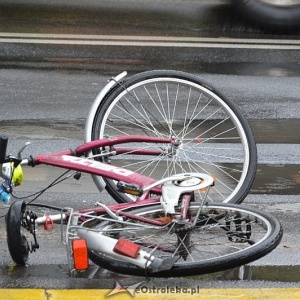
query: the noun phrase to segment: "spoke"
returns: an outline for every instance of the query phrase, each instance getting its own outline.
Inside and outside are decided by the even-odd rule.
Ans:
[[[138,106],[141,107],[144,113],[148,120],[150,120],[150,119],[147,114],[151,115],[152,118],[157,121],[158,125],[159,124],[168,132],[162,123],[158,121],[158,120],[154,115],[153,113],[152,113],[144,106],[142,100],[141,102],[135,90],[132,90],[130,91],[127,89],[121,84],[119,85],[124,88],[124,92],[125,90],[130,96],[133,100],[133,101],[137,102]],[[137,111],[136,106],[133,104],[132,104],[130,100],[129,101],[125,95],[124,98],[124,99],[139,113],[143,116],[139,111]],[[152,98],[145,85],[143,86],[150,98],[151,100]],[[153,101],[152,101],[158,110],[160,112],[155,102]],[[131,115],[126,109],[125,110],[129,115]],[[122,102],[121,105],[123,105]],[[120,106],[119,108],[121,109]],[[121,102],[120,100],[119,102]],[[151,121],[150,123],[152,123]]]
[[[175,256],[176,252],[177,254],[178,252],[180,257],[181,252],[186,251],[190,259],[190,260],[194,262],[196,260],[194,260],[192,255],[191,254],[191,253],[184,242],[185,238],[186,239],[188,232],[187,232],[183,239],[179,236],[177,234],[177,238],[181,241],[180,242],[175,251],[173,256]],[[184,251],[182,248],[179,252],[179,248],[183,246],[184,247]]]
[[[167,101],[167,107],[168,117],[167,115],[168,125],[171,133],[171,127],[170,129],[172,122],[170,125],[171,120],[171,116],[170,112],[171,114],[170,107],[170,100],[169,91],[169,87],[168,83],[166,83],[166,87]]]
[[[157,109],[157,113],[162,117],[166,124],[167,124],[169,123],[167,119],[166,118],[166,114],[165,116],[159,108],[156,102],[151,95],[146,86],[144,86],[144,88],[150,99],[156,108]],[[170,132],[167,131],[165,127],[164,127],[167,133],[168,132],[170,135]],[[172,135],[175,134],[172,130]],[[171,129],[169,125],[168,125],[169,129]],[[163,111],[164,113],[164,108]]]
[[[161,134],[155,127],[151,119],[148,115],[148,114],[144,108],[144,106],[140,104],[139,104],[144,114],[142,114],[139,110],[138,111],[136,106],[131,107],[140,114],[139,115],[143,118],[143,119],[145,122],[139,120],[135,118],[138,123],[139,124],[144,125],[148,123],[148,124],[152,130],[150,130],[156,134],[156,135],[160,136]],[[124,98],[128,101],[126,97],[124,97]]]
[[[134,170],[137,172],[141,172],[143,174],[147,168],[156,163],[156,165],[161,161],[161,157],[163,156],[158,156],[154,159],[150,158],[147,160],[138,161],[130,163],[124,164],[121,166],[124,168],[128,168],[133,166],[137,166],[137,169]],[[151,176],[150,174],[149,176]]]
[[[198,107],[198,105],[202,97],[202,93],[200,93],[198,99],[191,116],[190,115],[190,120],[188,124],[187,125],[183,127],[184,131],[183,135],[182,135],[183,137],[187,135],[189,134],[187,132],[190,125],[196,118],[204,109],[204,107],[201,111],[200,109],[200,112],[195,115],[196,110]]]
[[[221,165],[215,163],[210,160],[208,160],[204,155],[203,157],[202,153],[198,153],[203,159],[204,161],[201,160],[199,161],[192,160],[191,163],[195,164],[196,166],[204,171],[206,171],[199,163],[214,167],[219,171],[226,175],[233,180],[238,181],[238,179],[237,179],[230,174],[231,173],[226,172],[226,169],[231,170],[233,170],[237,172],[242,172],[241,170],[225,167]],[[189,161],[189,157],[186,154],[187,151],[181,153],[186,160]]]
[[[189,108],[190,103],[191,91],[191,87],[190,87],[188,96],[187,101],[185,114],[184,118],[184,122],[182,132],[183,134],[181,135],[185,136],[185,134],[188,128],[187,121],[188,110]]]
[[[160,94],[157,87],[157,84],[155,84],[155,89],[157,94],[157,98],[158,98],[161,109],[160,110],[157,106],[158,111],[160,111],[163,117],[163,118],[168,125],[168,122],[169,118],[168,118],[166,113],[165,110],[164,106],[162,102]],[[170,130],[170,125],[169,128]]]
[[[185,129],[185,126],[183,126],[183,128],[178,135],[182,134],[183,137],[190,134],[192,132],[200,126],[202,125],[211,117],[218,112],[221,108],[218,109],[218,110],[209,116],[201,122],[191,130],[188,133]],[[193,122],[192,121],[196,120],[196,119],[208,106],[213,100],[212,98],[195,116],[190,120],[189,124]],[[185,134],[183,134],[181,133],[184,132],[185,130]]]
[[[177,84],[176,96],[175,97],[173,110],[171,122],[172,126],[173,126],[173,125],[175,114],[176,109],[177,105],[178,98],[179,92],[179,84]]]
[[[122,121],[126,123],[134,125],[138,127],[146,130],[145,133],[148,131],[151,132],[155,133],[156,135],[160,135],[160,134],[157,130],[152,123],[150,119],[149,120],[145,118],[143,119],[148,122],[149,127],[144,123],[125,110],[123,109],[118,105],[116,106],[125,113],[124,117],[122,117],[113,113],[111,113],[111,115],[110,120],[113,117],[117,120],[117,119]],[[129,118],[125,118],[126,114]],[[129,120],[132,119],[133,119],[133,121]]]
[[[244,160],[243,158],[239,158],[235,156],[222,155],[218,154],[214,154],[210,152],[203,152],[209,150],[213,151],[220,150],[221,153],[226,150],[226,152],[236,153],[237,152],[237,148],[235,147],[215,147],[209,148],[195,145],[191,147],[191,150],[185,150],[186,152],[195,153],[195,151],[197,151],[196,153],[202,157],[203,159],[206,155],[208,161],[209,156],[211,158],[217,158],[222,161],[226,158],[226,162],[231,162],[229,161],[236,162],[243,162]]]

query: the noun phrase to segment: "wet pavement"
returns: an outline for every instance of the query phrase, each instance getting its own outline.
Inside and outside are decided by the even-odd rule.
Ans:
[[[281,244],[268,256],[244,267],[217,273],[189,278],[167,279],[163,282],[157,279],[146,280],[146,285],[159,287],[164,285],[207,288],[264,287],[297,287],[300,277],[300,250],[298,227],[300,179],[299,157],[300,149],[299,77],[300,73],[298,35],[282,36],[267,35],[245,24],[234,15],[226,1],[178,1],[175,6],[173,1],[125,1],[101,1],[101,5],[96,1],[52,1],[51,5],[43,1],[28,0],[25,4],[20,1],[6,1],[0,0],[0,19],[1,31],[8,34],[5,38],[0,33],[0,76],[1,100],[0,128],[11,136],[10,149],[20,148],[24,142],[31,140],[32,144],[25,154],[37,154],[42,152],[73,148],[82,142],[85,119],[92,101],[110,77],[128,69],[129,74],[150,69],[178,69],[199,75],[215,85],[236,102],[249,120],[258,144],[258,157],[259,161],[256,179],[245,203],[273,213],[282,223],[284,228],[284,236]],[[13,265],[6,246],[4,219],[0,218],[0,262],[1,288],[99,288],[114,288],[116,280],[127,286],[145,280],[111,273],[94,267],[86,273],[71,277],[67,270],[65,247],[60,243],[60,227],[51,232],[40,231],[41,249],[31,257],[29,266],[17,267]],[[63,206],[89,207],[100,198],[88,174],[78,182],[70,181],[54,188],[51,193],[42,196],[40,202],[61,206],[61,200],[65,199]],[[202,40],[189,46],[182,47],[182,40],[178,39],[170,46],[147,46],[139,44],[127,46],[97,45],[92,44],[100,38],[90,35],[157,36],[167,37],[214,38],[207,44]],[[65,45],[53,42],[53,38],[40,37],[40,43],[31,43],[23,37],[12,43],[12,33],[25,33],[46,34],[74,34],[89,35],[89,44]],[[30,169],[23,186],[15,193],[21,195],[41,189],[61,172],[54,168]],[[293,49],[285,49],[278,45],[284,41],[286,47],[293,44]],[[223,41],[230,38],[235,39],[227,47]],[[109,204],[112,200],[104,193],[103,197]],[[1,205],[1,210],[4,214],[9,207]],[[241,43],[240,38],[249,40]]]

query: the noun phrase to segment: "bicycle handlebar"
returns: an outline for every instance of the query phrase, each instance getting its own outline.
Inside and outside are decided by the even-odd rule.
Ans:
[[[7,147],[8,141],[8,136],[6,134],[2,134],[0,137],[0,164],[3,164],[5,162],[6,156]]]

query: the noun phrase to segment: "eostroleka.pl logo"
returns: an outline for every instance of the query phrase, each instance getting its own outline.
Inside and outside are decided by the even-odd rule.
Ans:
[[[186,288],[177,286],[173,287],[151,287],[145,286],[147,285],[141,286],[141,285],[144,281],[124,287],[116,281],[116,284],[114,289],[105,296],[109,297],[114,295],[117,294],[125,292],[130,294],[133,298],[136,294],[187,294],[192,295],[199,294],[200,292],[200,287],[198,287]]]
[[[116,283],[115,287],[111,292],[106,295],[106,297],[113,296],[113,295],[125,292],[129,293],[130,295],[134,297],[135,296],[135,292],[136,290],[143,282],[136,283],[131,285],[127,287],[125,287],[120,284],[116,281]]]

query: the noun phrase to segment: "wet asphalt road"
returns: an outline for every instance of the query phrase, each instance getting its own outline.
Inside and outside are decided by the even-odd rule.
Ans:
[[[110,77],[126,69],[129,74],[152,69],[177,69],[197,74],[212,83],[238,104],[249,120],[258,144],[259,165],[256,179],[246,203],[271,212],[282,222],[285,234],[281,245],[270,255],[242,269],[188,279],[169,279],[167,284],[174,285],[212,287],[298,286],[300,260],[298,226],[300,179],[299,165],[300,147],[300,106],[299,101],[300,89],[299,80],[300,70],[299,37],[267,35],[245,24],[236,17],[226,1],[165,1],[103,1],[63,1],[53,1],[49,3],[31,0],[24,4],[20,1],[0,1],[0,86],[1,90],[0,107],[0,128],[9,134],[11,152],[29,139],[33,144],[23,155],[34,154],[74,147],[82,142],[85,119],[90,106],[97,94]],[[70,278],[67,272],[65,250],[59,239],[59,227],[52,232],[40,232],[41,249],[31,257],[29,267],[13,268],[5,242],[4,222],[3,217],[0,221],[0,271],[1,277],[0,287],[28,287],[61,288],[88,287],[92,288],[113,287],[116,279],[126,284],[144,280],[107,273],[102,270],[93,269],[81,278]],[[51,192],[42,196],[40,201],[60,205],[63,198],[65,206],[90,206],[100,197],[89,176],[84,176],[79,182],[71,181],[54,188]],[[15,192],[31,192],[41,189],[60,172],[54,168],[29,169],[24,184]],[[132,44],[127,37],[143,36],[143,41],[149,42],[150,37],[156,37],[156,43],[149,45],[136,40]],[[157,41],[157,37],[170,38],[175,38],[171,45]],[[166,284],[154,279],[148,283],[157,286]],[[4,214],[8,208],[1,204],[1,210]],[[103,39],[102,35],[109,35],[111,40]],[[30,36],[17,36],[21,33],[28,33]],[[102,199],[111,200],[104,193]]]

